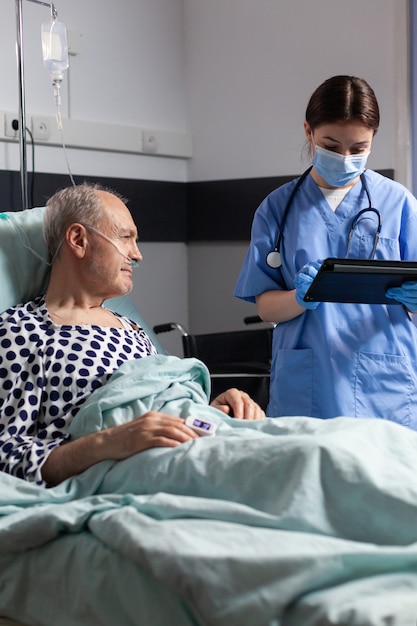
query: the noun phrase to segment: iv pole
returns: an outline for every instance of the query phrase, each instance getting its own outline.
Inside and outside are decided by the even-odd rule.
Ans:
[[[17,32],[16,45],[19,86],[19,135],[20,157],[20,175],[22,202],[22,209],[28,208],[28,193],[27,170],[27,154],[26,131],[25,91],[24,68],[23,31],[23,19],[22,4],[23,0],[15,0],[16,4],[16,20]],[[34,3],[51,8],[52,19],[57,19],[57,13],[54,4],[41,1],[42,0],[27,0]]]

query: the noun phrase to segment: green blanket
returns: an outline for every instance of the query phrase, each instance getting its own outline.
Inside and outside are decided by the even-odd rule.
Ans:
[[[53,489],[45,490],[6,475],[1,476],[0,505],[0,613],[43,626],[85,625],[224,626],[414,625],[417,617],[417,433],[389,421],[343,417],[331,420],[291,417],[252,422],[231,419],[206,404],[209,382],[206,368],[198,361],[160,355],[124,364],[103,388],[93,393],[72,423],[73,438],[128,420],[149,410],[209,418],[219,424],[215,438],[199,438],[173,449],[155,448],[120,462],[104,461]]]

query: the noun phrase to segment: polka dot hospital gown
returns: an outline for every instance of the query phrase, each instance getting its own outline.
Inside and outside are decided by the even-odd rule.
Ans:
[[[66,431],[69,424],[91,392],[105,384],[110,376],[124,361],[148,356],[156,353],[156,349],[143,329],[131,325],[126,318],[120,318],[127,328],[75,325],[56,325],[50,320],[43,295],[32,302],[8,309],[0,318],[0,470],[44,486],[41,468],[50,451],[68,438]]]

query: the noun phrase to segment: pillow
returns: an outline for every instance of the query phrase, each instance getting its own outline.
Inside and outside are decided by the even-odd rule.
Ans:
[[[49,266],[47,262],[47,250],[43,239],[42,224],[45,207],[37,207],[17,212],[0,213],[0,311],[4,311],[11,306],[31,300],[45,291],[49,277]]]
[[[4,312],[8,308],[17,304],[29,301],[46,291],[49,278],[50,269],[47,252],[43,237],[42,225],[45,207],[37,207],[21,211],[0,213],[0,312]],[[159,353],[166,353],[154,334],[143,319],[128,296],[123,296],[107,300],[105,306],[110,309],[137,322],[148,333]]]

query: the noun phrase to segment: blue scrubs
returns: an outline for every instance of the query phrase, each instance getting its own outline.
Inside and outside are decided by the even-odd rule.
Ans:
[[[376,305],[321,303],[316,310],[307,310],[295,319],[277,325],[274,330],[270,401],[267,412],[269,416],[299,415],[326,418],[339,416],[374,417],[392,420],[417,430],[417,329],[403,305]],[[285,205],[296,181],[292,181],[272,192],[259,206],[253,221],[251,241],[235,290],[235,296],[254,303],[256,296],[270,290],[294,289],[294,277],[305,263],[328,257],[345,257],[351,224],[358,211],[369,206],[367,197],[360,181],[353,186],[335,212],[331,209],[318,186],[309,174],[298,190],[288,214],[281,245],[282,268],[275,269],[267,266],[266,257],[275,247],[280,222]],[[373,206],[381,212],[382,228],[375,259],[417,260],[417,200],[403,186],[369,170],[365,174]],[[378,222],[375,213],[367,212],[356,228],[353,237],[349,256],[353,258],[370,258]]]

